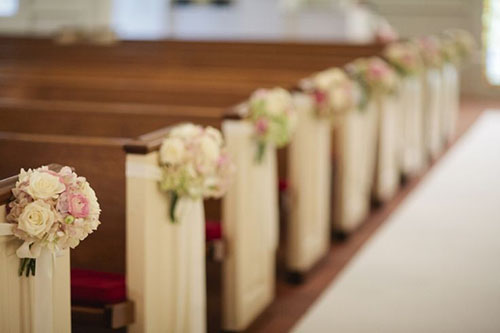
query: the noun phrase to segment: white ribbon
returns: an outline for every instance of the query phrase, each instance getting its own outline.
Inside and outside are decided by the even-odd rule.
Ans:
[[[36,276],[29,276],[30,282],[22,286],[31,289],[27,292],[29,305],[21,308],[30,308],[29,312],[31,317],[31,332],[36,333],[51,333],[54,331],[53,314],[53,268],[54,270],[53,254],[47,249],[38,247],[33,250],[29,249],[30,242],[24,242],[16,252],[17,256],[21,258],[35,258],[34,253],[38,253],[36,265]],[[12,229],[13,225],[9,223],[0,223],[0,236],[8,236],[13,235]]]

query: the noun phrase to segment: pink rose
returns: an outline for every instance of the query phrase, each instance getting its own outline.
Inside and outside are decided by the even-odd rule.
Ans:
[[[73,216],[76,218],[84,218],[88,216],[89,212],[89,205],[88,200],[84,195],[80,194],[69,194],[68,197],[68,212]]]

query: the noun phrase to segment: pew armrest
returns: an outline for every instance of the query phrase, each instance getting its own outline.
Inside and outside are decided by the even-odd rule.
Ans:
[[[73,324],[85,326],[100,327],[115,329],[125,327],[133,323],[135,319],[134,308],[134,302],[130,301],[126,301],[120,303],[107,305],[100,307],[73,305],[71,309],[72,313],[72,318]]]

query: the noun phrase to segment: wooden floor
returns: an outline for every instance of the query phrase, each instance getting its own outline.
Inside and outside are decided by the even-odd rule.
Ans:
[[[344,242],[335,241],[327,256],[306,278],[305,284],[297,285],[292,285],[286,282],[286,277],[283,269],[278,269],[277,296],[272,304],[250,327],[246,332],[288,332],[321,294],[324,289],[334,280],[339,273],[363,245],[377,230],[394,210],[417,185],[425,174],[417,178],[408,180],[398,193],[394,199],[384,205],[373,210],[363,225]],[[457,139],[468,129],[485,109],[492,108],[500,109],[500,101],[484,100],[468,98],[463,99],[458,126]]]

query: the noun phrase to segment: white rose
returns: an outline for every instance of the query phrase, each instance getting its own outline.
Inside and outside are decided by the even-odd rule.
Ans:
[[[56,215],[52,210],[50,205],[40,200],[36,200],[25,207],[18,220],[18,228],[33,237],[42,238],[46,232],[50,230],[50,228],[56,220]]]
[[[221,132],[217,129],[210,126],[208,126],[205,130],[207,135],[211,136],[217,143],[220,147],[223,143],[223,140]]]
[[[184,158],[185,152],[185,148],[184,143],[181,139],[174,137],[168,138],[164,140],[161,146],[159,154],[160,154],[160,159],[162,163],[177,164],[181,162]]]
[[[285,112],[285,110],[291,107],[291,97],[289,93],[285,90],[281,88],[276,88],[268,92],[265,98],[265,105],[266,109],[269,114],[278,116]]]
[[[170,137],[175,137],[184,139],[188,139],[200,134],[202,132],[202,128],[193,124],[189,123],[186,124],[178,125],[170,131]]]
[[[34,171],[31,175],[29,179],[29,183],[27,191],[34,199],[44,199],[57,198],[57,195],[61,193],[65,190],[65,185],[60,181],[59,177],[53,175],[49,173],[45,172]]]
[[[204,159],[210,162],[215,163],[217,160],[220,154],[220,149],[219,145],[215,140],[208,136],[204,136],[201,140],[200,143],[200,147],[204,157]]]
[[[328,70],[321,72],[315,75],[313,79],[314,84],[318,89],[326,91],[331,89],[341,82],[347,80],[347,76],[341,69],[333,68]]]

